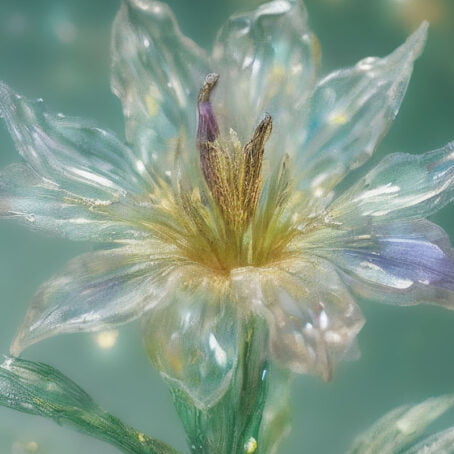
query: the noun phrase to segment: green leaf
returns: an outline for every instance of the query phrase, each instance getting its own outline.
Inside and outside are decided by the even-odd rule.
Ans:
[[[57,370],[48,365],[7,356],[0,368],[0,404],[19,411],[52,419],[60,425],[68,426],[78,431],[116,446],[120,451],[130,454],[176,454],[175,450],[159,440],[154,439],[131,428],[99,407],[88,394],[72,381]]]
[[[408,452],[415,453],[447,453],[453,451],[418,451],[423,448],[421,444],[413,445],[414,441],[423,436],[425,431],[428,426],[443,414],[454,406],[454,395],[447,395],[435,398],[430,398],[416,405],[404,405],[393,410],[381,418],[369,428],[355,439],[349,451],[349,454],[395,454],[399,452],[407,452],[406,449],[415,449]],[[444,439],[439,439],[440,444],[446,441],[447,432]],[[426,439],[431,443],[435,443],[436,440]]]

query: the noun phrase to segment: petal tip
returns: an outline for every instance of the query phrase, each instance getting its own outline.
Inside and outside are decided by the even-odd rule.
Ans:
[[[401,48],[405,51],[408,51],[411,56],[413,60],[419,57],[424,49],[428,34],[429,25],[429,21],[423,21],[420,25],[407,39]]]

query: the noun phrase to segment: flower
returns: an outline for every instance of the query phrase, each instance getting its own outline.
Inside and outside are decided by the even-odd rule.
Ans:
[[[350,352],[364,321],[352,295],[404,305],[426,302],[453,308],[454,263],[448,239],[442,229],[424,219],[453,199],[454,144],[422,155],[392,154],[344,190],[350,171],[365,165],[397,113],[417,57],[424,46],[427,28],[425,23],[399,48],[385,58],[366,58],[351,68],[340,70],[318,80],[319,45],[308,27],[305,6],[297,0],[273,0],[246,14],[233,16],[220,31],[210,57],[181,33],[168,6],[153,0],[126,0],[116,19],[113,31],[112,89],[123,103],[127,144],[87,121],[51,114],[40,104],[23,99],[4,84],[0,85],[0,111],[25,162],[7,167],[0,175],[0,216],[15,218],[35,229],[73,239],[107,243],[107,248],[75,258],[63,271],[40,288],[11,347],[13,355],[39,340],[61,333],[104,330],[141,317],[149,356],[165,377],[188,393],[201,408],[213,405],[228,388],[244,336],[244,319],[255,316],[267,322],[269,357],[294,372],[319,374],[328,380],[336,363]]]

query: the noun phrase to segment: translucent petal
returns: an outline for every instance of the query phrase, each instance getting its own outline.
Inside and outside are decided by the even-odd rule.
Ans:
[[[186,392],[198,407],[203,409],[213,406],[224,394],[228,388],[236,365],[241,336],[241,324],[232,302],[215,295],[207,288],[202,287],[195,290],[177,290],[166,304],[153,310],[144,324],[144,337],[150,359],[166,380]]]
[[[421,53],[426,39],[428,23],[423,23],[417,31],[407,39],[405,43],[385,58],[365,58],[352,68],[337,71],[329,75],[318,84],[311,98],[309,109],[301,127],[302,137],[295,136],[293,140],[298,141],[302,187],[318,197],[326,195],[347,172],[363,164],[371,155],[384,134],[397,114],[412,72],[414,61]]]
[[[450,427],[450,428],[426,438],[416,444],[409,449],[402,452],[404,454],[454,454],[454,427]]]
[[[3,117],[19,152],[33,170],[41,177],[82,198],[110,201],[117,200],[129,193],[141,194],[147,190],[150,177],[146,172],[139,173],[143,165],[132,152],[110,133],[99,129],[90,122],[47,112],[40,101],[31,102],[16,94],[4,84],[0,83],[0,116]]]
[[[393,219],[418,218],[429,216],[454,199],[454,141],[443,148],[420,155],[400,154],[392,154],[384,158],[379,164],[334,202],[330,208],[330,216],[338,222],[350,225],[365,223],[365,217],[374,218],[378,221]]]
[[[0,218],[9,218],[17,220],[33,229],[38,230],[76,240],[86,240],[106,242],[131,240],[150,237],[151,232],[139,224],[143,221],[145,210],[133,204],[129,198],[122,198],[112,202],[78,196],[67,191],[60,186],[45,178],[41,177],[26,164],[13,164],[0,171]]]
[[[30,306],[11,348],[11,352],[16,355],[29,346],[39,341],[52,336],[65,333],[97,331],[127,322],[140,316],[147,310],[155,306],[166,294],[176,275],[174,271],[175,265],[168,259],[174,252],[155,242],[149,241],[142,241],[116,249],[100,251],[83,255],[71,261],[62,272],[41,286]]]
[[[422,435],[427,427],[454,405],[454,400],[453,396],[448,395],[440,397],[428,399],[416,405],[405,405],[397,408],[388,413],[377,421],[368,429],[355,439],[348,453],[351,454],[394,454],[400,452],[408,452],[402,450]]]
[[[281,268],[271,268],[258,271],[249,268],[237,269],[232,276],[237,291],[258,313],[266,318],[270,327],[270,349],[276,361],[283,366],[299,373],[317,373],[327,380],[331,378],[335,364],[346,355],[363,324],[363,319],[355,303],[339,278],[328,263],[320,260],[283,264]]]
[[[266,111],[273,117],[275,128],[275,135],[281,132],[283,138],[288,135],[289,127],[288,123],[302,106],[314,85],[320,52],[317,40],[308,28],[306,11],[301,0],[277,0],[261,4],[257,9],[244,14],[232,16],[218,34],[213,53],[213,68],[220,76],[216,106],[220,114],[225,113],[227,126],[235,129],[243,140],[247,140]]]
[[[126,0],[123,5],[114,23],[112,39],[112,87],[114,92],[121,100],[126,121],[126,137],[147,167],[153,160],[158,159],[160,168],[166,170],[171,166],[173,157],[170,151],[179,145],[184,149],[187,145],[181,142],[189,139],[189,145],[195,144],[195,116],[198,91],[202,85],[205,75],[209,73],[207,59],[202,50],[181,33],[173,13],[166,4],[152,0]]]
[[[438,304],[454,309],[454,255],[451,249],[447,235],[441,228],[426,220],[413,220],[411,221],[397,221],[385,224],[366,224],[355,229],[327,229],[306,238],[305,250],[328,259],[341,268],[353,289],[367,297],[384,302],[406,305],[424,302]]]

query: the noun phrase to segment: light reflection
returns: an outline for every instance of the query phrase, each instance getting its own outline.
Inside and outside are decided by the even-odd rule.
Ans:
[[[103,331],[95,335],[95,341],[97,345],[100,349],[107,350],[113,348],[117,342],[119,334],[120,333],[116,330],[111,330],[107,331]]]

